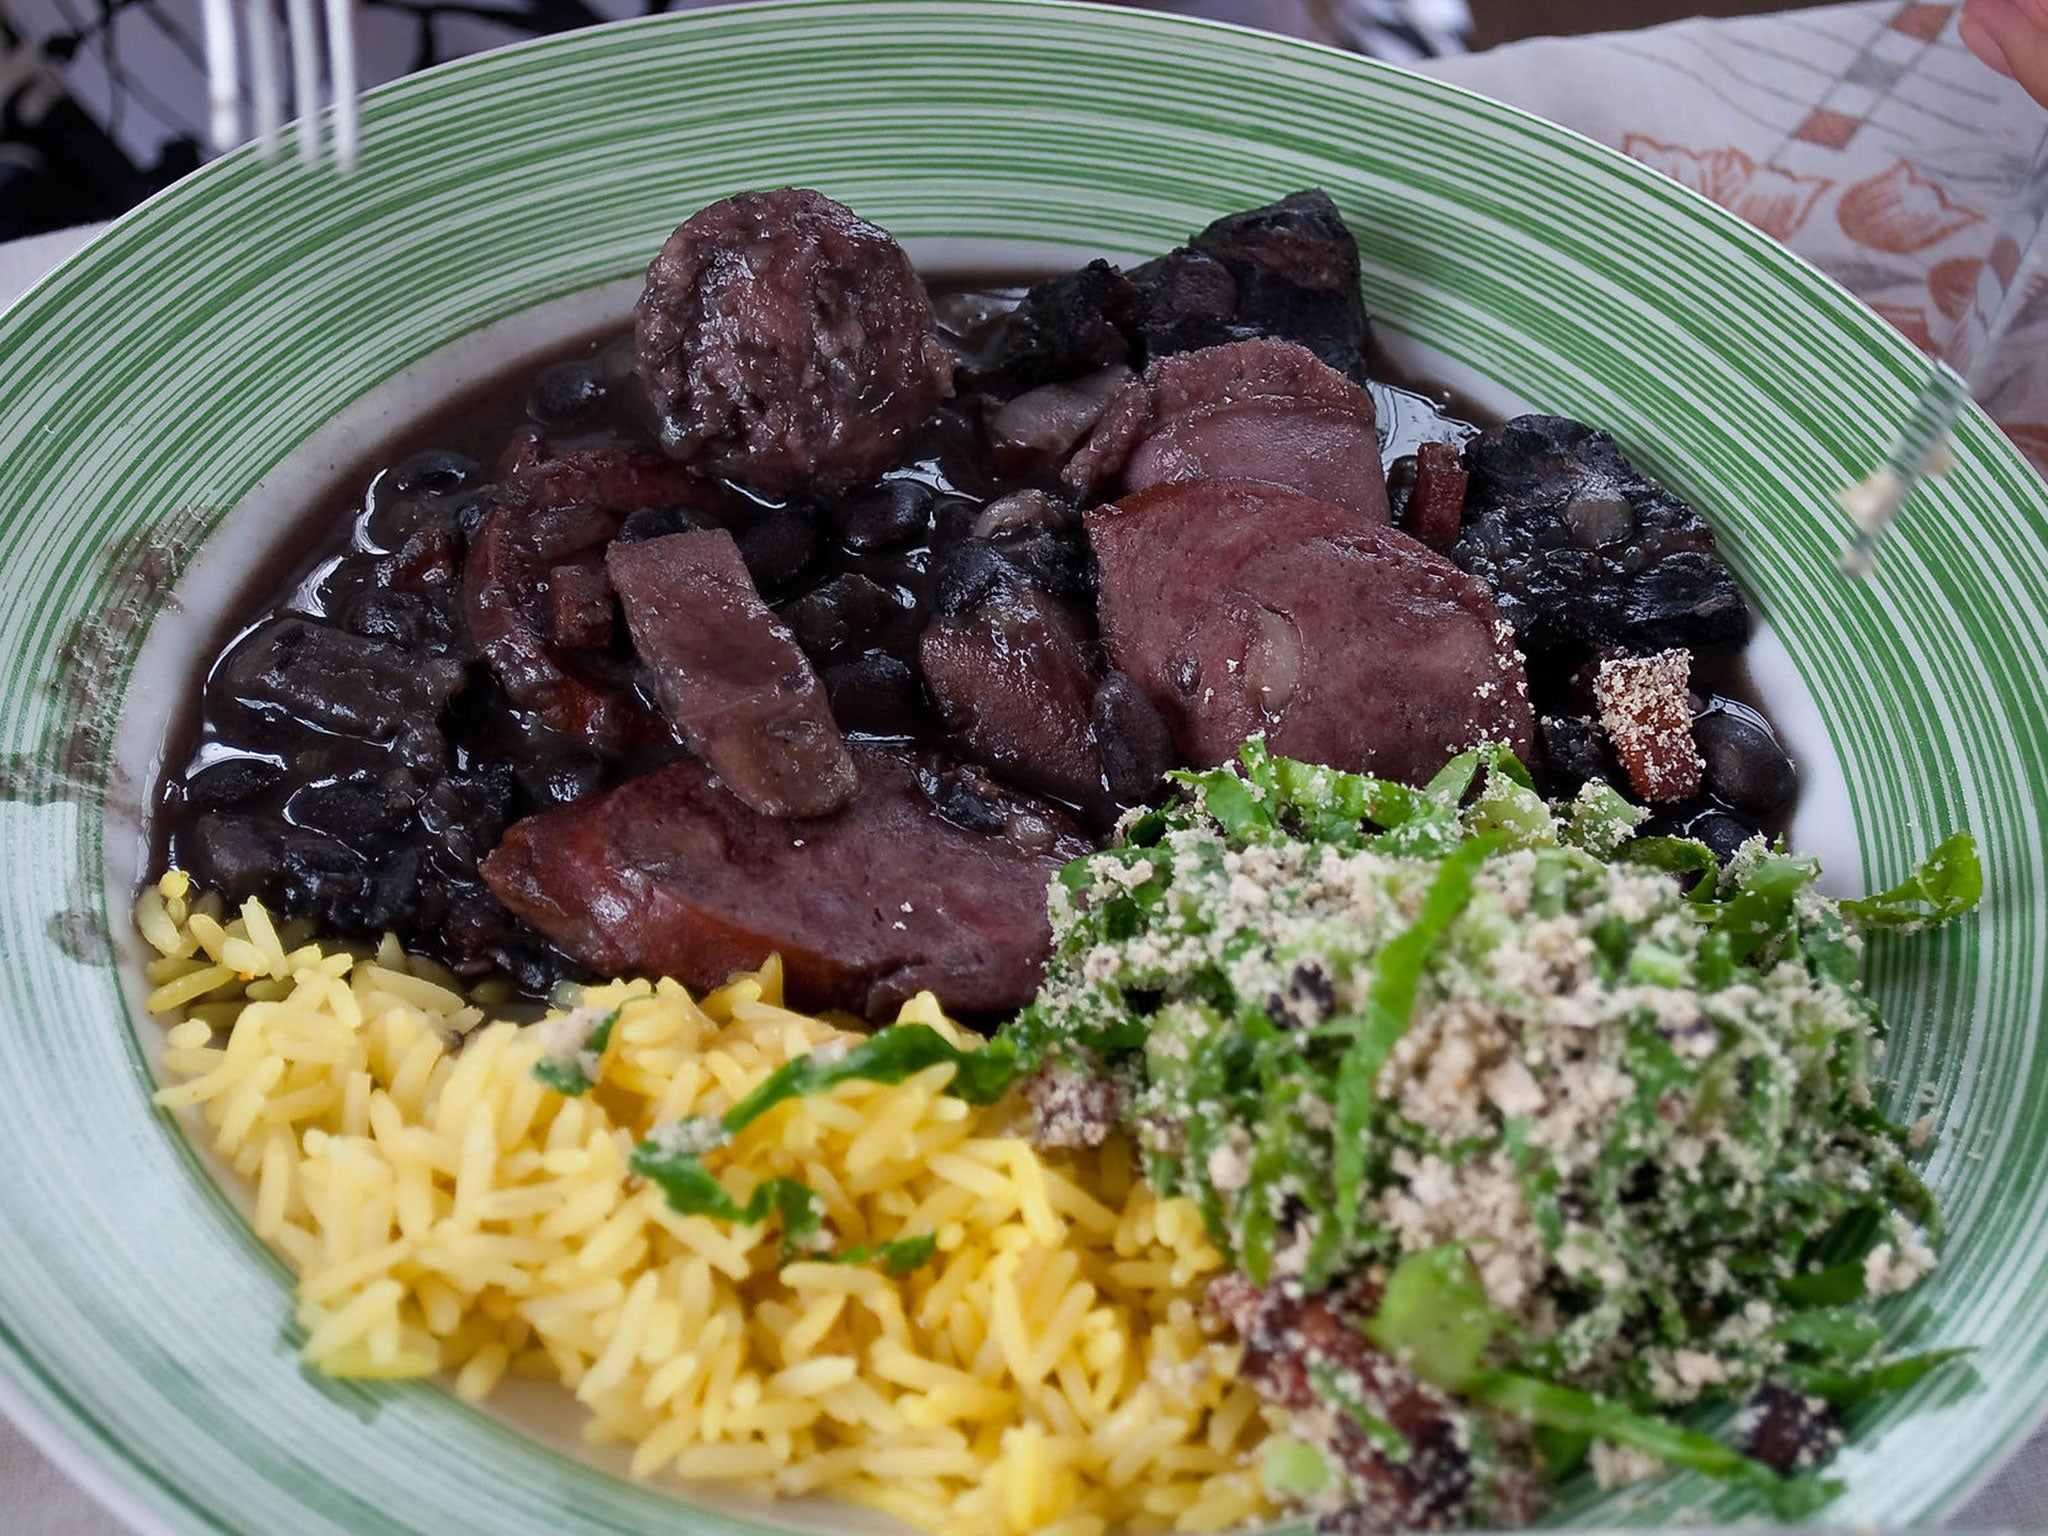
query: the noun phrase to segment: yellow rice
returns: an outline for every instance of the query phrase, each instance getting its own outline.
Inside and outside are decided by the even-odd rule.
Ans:
[[[590,988],[583,1002],[621,1010],[594,1093],[567,1099],[535,1082],[536,1033],[483,1017],[444,972],[387,941],[371,956],[280,929],[255,901],[232,917],[175,871],[140,899],[137,924],[152,946],[150,1010],[171,1015],[160,1104],[199,1109],[220,1154],[254,1185],[254,1227],[298,1272],[297,1316],[307,1363],[333,1375],[393,1378],[447,1373],[460,1396],[481,1400],[509,1373],[558,1378],[587,1409],[586,1439],[629,1445],[633,1473],[723,1480],[769,1495],[823,1494],[870,1505],[927,1530],[1058,1533],[1221,1529],[1271,1515],[1255,1465],[1266,1427],[1253,1392],[1234,1380],[1235,1355],[1199,1325],[1199,1291],[1222,1264],[1190,1203],[1154,1199],[1119,1141],[1094,1154],[1041,1154],[1018,1134],[1011,1106],[978,1109],[941,1093],[949,1066],[891,1087],[856,1082],[770,1112],[708,1161],[736,1199],[769,1176],[796,1177],[821,1194],[840,1246],[936,1233],[933,1262],[899,1279],[870,1264],[780,1263],[777,1232],[677,1214],[626,1167],[633,1144],[657,1122],[722,1111],[783,1062],[847,1032],[782,1007],[776,963],[696,1000],[670,979]],[[928,995],[903,1010],[965,1043]]]

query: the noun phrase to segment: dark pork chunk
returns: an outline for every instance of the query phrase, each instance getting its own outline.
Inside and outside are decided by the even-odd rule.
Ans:
[[[1090,712],[1100,670],[1085,653],[1072,620],[1051,598],[1019,582],[997,587],[983,603],[962,614],[940,617],[924,631],[920,645],[920,665],[941,717],[962,752],[1014,783],[1080,807],[1093,819],[1104,823],[1113,816]]]
[[[558,731],[603,751],[665,738],[668,732],[636,696],[622,667],[607,652],[612,639],[614,596],[605,566],[605,550],[629,518],[656,516],[680,526],[709,522],[718,492],[650,449],[629,445],[593,446],[557,453],[526,439],[508,458],[507,476],[491,494],[495,502],[472,536],[462,575],[463,616],[473,642],[514,703],[537,714]]]
[[[1200,766],[1224,761],[1248,735],[1263,731],[1278,754],[1419,783],[1459,749],[1492,740],[1529,754],[1533,725],[1520,659],[1484,585],[1403,533],[1365,523],[1354,513],[1278,487],[1244,481],[1208,481],[1155,488],[1087,513],[1087,529],[1101,568],[1101,637],[1113,663],[1133,678],[1167,719],[1183,757]]]
[[[859,789],[850,804],[833,815],[797,824],[760,816],[743,805],[699,761],[678,761],[601,796],[514,824],[482,867],[486,881],[507,906],[582,962],[607,975],[670,975],[695,988],[710,988],[780,952],[792,1007],[844,1007],[882,1020],[918,991],[930,988],[949,1010],[980,1014],[1020,1008],[1035,991],[1050,944],[1045,891],[1059,866],[1092,848],[1065,816],[1040,803],[962,785],[936,758],[855,744]],[[983,827],[969,827],[954,801],[961,798]]]
[[[1295,343],[1258,338],[1162,358],[1120,388],[1085,446],[1071,458],[1063,477],[1083,495],[1116,491],[1127,495],[1155,485],[1221,477],[1268,481],[1350,509],[1365,520],[1386,525],[1391,518],[1371,398],[1363,389]]]
[[[677,227],[652,263],[636,313],[637,369],[663,445],[674,458],[768,495],[843,494],[899,460],[908,438],[951,390],[952,356],[939,336],[929,299],[906,254],[889,233],[814,190],[786,189],[742,194],[707,206]]]
[[[854,768],[816,673],[788,630],[763,603],[730,532],[716,529],[680,532],[637,543],[613,543],[605,563],[621,597],[645,678],[665,712],[695,750],[746,805],[767,816],[812,817],[837,810],[855,790]]]

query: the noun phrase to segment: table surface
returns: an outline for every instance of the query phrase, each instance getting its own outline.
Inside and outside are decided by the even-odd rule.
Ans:
[[[1625,151],[1699,189],[1817,263],[1931,352],[1988,248],[1991,224],[2048,126],[2048,119],[2015,88],[1976,65],[1954,39],[1954,5],[1869,1],[1776,17],[1687,22],[1646,32],[1532,42],[1428,66],[1430,72],[1516,103]],[[0,1417],[0,1528],[10,1536],[84,1536],[125,1531],[11,1423]],[[2006,347],[1984,403],[2039,466],[2048,459],[2048,289]],[[1952,1518],[1951,1526],[2048,1530],[2048,1430],[2041,1432]],[[0,246],[0,306],[8,302],[93,233],[83,228]]]

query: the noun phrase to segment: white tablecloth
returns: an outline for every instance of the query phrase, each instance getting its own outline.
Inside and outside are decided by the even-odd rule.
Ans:
[[[1971,63],[1954,43],[1954,5],[1875,0],[1782,17],[1691,24],[1602,38],[1540,41],[1432,66],[1432,72],[1518,103],[1622,149],[1695,186],[1820,264],[1930,349],[1982,258],[1996,213],[2048,122],[2015,88]],[[0,1418],[0,1536],[95,1536],[125,1529],[50,1464],[16,1429]],[[2048,292],[2035,305],[1990,402],[2002,425],[2042,463],[2048,459]],[[1956,1515],[1957,1526],[2048,1530],[2048,1432],[2041,1434]],[[92,233],[81,229],[0,246],[0,305],[8,301]]]

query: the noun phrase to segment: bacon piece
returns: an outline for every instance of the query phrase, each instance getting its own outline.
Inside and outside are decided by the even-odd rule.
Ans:
[[[1375,1309],[1378,1296],[1362,1288],[1349,1295],[1305,1295],[1293,1282],[1278,1282],[1262,1291],[1241,1273],[1231,1272],[1210,1283],[1208,1305],[1230,1325],[1246,1346],[1240,1373],[1261,1396],[1295,1416],[1290,1428],[1335,1460],[1348,1479],[1365,1528],[1392,1530],[1438,1529],[1463,1522],[1476,1482],[1451,1399],[1372,1344],[1357,1327],[1357,1319]],[[1405,1453],[1376,1439],[1346,1408],[1369,1414],[1405,1443]],[[1324,1388],[1334,1384],[1349,1402],[1333,1403]]]
[[[1448,554],[1458,537],[1468,479],[1458,446],[1441,440],[1424,443],[1417,449],[1415,481],[1401,522],[1405,531],[1440,554]]]
[[[1637,794],[1649,802],[1686,799],[1699,791],[1704,764],[1693,737],[1689,685],[1690,651],[1679,647],[1646,657],[1610,657],[1600,661],[1593,684],[1603,726]]]

